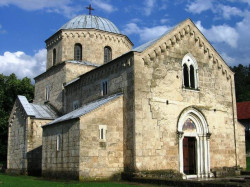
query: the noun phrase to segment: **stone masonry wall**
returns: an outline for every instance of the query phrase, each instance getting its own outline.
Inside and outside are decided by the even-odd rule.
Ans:
[[[78,99],[80,106],[92,101],[117,93],[122,92],[124,99],[124,140],[126,151],[124,151],[125,157],[124,162],[125,170],[133,170],[134,166],[134,137],[133,139],[134,126],[134,76],[133,66],[134,62],[133,57],[130,53],[126,55],[118,58],[113,61],[95,69],[81,76],[79,80],[69,85],[65,88],[66,92],[66,104],[67,112],[70,112],[72,109],[72,103]],[[108,80],[108,94],[103,97],[101,89],[101,84],[103,80]]]
[[[52,68],[46,72],[36,78],[35,77],[36,82],[35,87],[35,96],[34,103],[44,104],[42,103],[46,102],[46,96],[45,92],[46,90],[46,86],[50,85],[50,96],[49,103],[56,109],[61,113],[64,113],[63,107],[64,97],[63,89],[63,84],[71,81],[76,78],[80,75],[89,71],[96,67],[92,66],[88,66],[79,64],[69,63],[65,63]]]
[[[31,175],[41,175],[42,165],[42,125],[44,125],[50,122],[52,120],[33,119],[29,119],[27,124],[28,129],[27,140],[27,166],[28,174]]]
[[[65,178],[69,178],[78,179],[79,175],[78,176],[79,166],[79,145],[80,141],[79,136],[79,120],[75,119],[77,120],[72,120],[63,122],[58,124],[51,125],[43,127],[43,138],[42,161],[42,175],[48,177]],[[57,138],[59,135],[59,144],[59,148],[57,148]]]
[[[60,34],[56,34],[54,37],[55,39],[53,43],[54,44],[52,44],[48,47],[47,48],[47,59],[46,70],[47,70],[53,66],[53,50],[56,49],[56,61],[55,65],[56,65],[62,62],[63,61],[62,58],[63,55],[62,52],[63,43],[60,37]]]
[[[246,166],[246,149],[245,132],[245,126],[244,126],[240,123],[238,121],[237,125],[238,135],[237,140],[238,138],[237,144],[238,142],[238,156],[239,161],[238,165],[244,168],[246,168],[243,166]]]
[[[11,172],[15,172],[19,173],[26,174],[27,170],[27,159],[26,155],[27,147],[27,130],[26,121],[27,119],[25,113],[18,102],[16,102],[13,108],[14,112],[11,120],[9,124],[8,145],[7,166],[8,170]]]
[[[52,37],[46,42],[48,51],[47,64],[47,69],[52,66],[52,52],[55,47],[57,50],[58,58],[58,62],[61,62],[69,60],[74,60],[74,46],[77,42],[82,45],[82,61],[85,61],[100,64],[100,65],[104,63],[104,46],[110,46],[112,50],[112,60],[124,54],[132,49],[133,44],[129,41],[127,37],[123,35],[92,29],[78,29],[76,30],[63,30]]]
[[[174,32],[168,34],[152,47],[148,49],[143,53],[137,53],[135,56],[135,123],[136,169],[141,170],[149,170],[170,169],[179,170],[179,158],[177,128],[177,124],[179,116],[184,109],[191,106],[196,108],[203,113],[207,121],[211,135],[210,142],[210,158],[211,168],[216,167],[232,167],[236,165],[234,137],[234,127],[236,118],[234,90],[229,76],[233,76],[229,69],[225,64],[221,65],[216,58],[220,59],[213,48],[205,47],[209,45],[205,39],[198,35],[199,31],[191,25],[186,25],[181,28],[177,27]],[[197,61],[199,68],[198,72],[199,76],[199,90],[184,89],[182,86],[182,59],[187,53],[191,53]]]
[[[120,97],[81,117],[80,120],[80,164],[79,168],[80,176],[80,180],[100,179],[111,178],[115,175],[119,174],[124,171],[124,151],[125,147],[123,137],[124,124],[123,122],[124,118],[123,113],[123,98],[121,95]],[[101,140],[100,137],[99,125],[106,125],[106,140]]]

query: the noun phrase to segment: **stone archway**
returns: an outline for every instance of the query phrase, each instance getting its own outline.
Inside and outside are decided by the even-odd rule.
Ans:
[[[177,130],[179,141],[179,170],[182,175],[183,173],[183,178],[198,177],[198,178],[211,177],[213,173],[210,173],[210,155],[209,142],[210,134],[207,122],[203,114],[196,109],[190,107],[181,112],[178,122],[178,130]],[[194,164],[193,164],[195,168],[190,169],[191,173],[187,172],[187,167],[184,172],[184,156],[187,157],[184,152],[186,148],[184,147],[190,144],[186,143],[187,139],[193,143],[192,147],[193,145],[194,152],[193,154],[195,158]],[[186,167],[186,163],[185,166]]]

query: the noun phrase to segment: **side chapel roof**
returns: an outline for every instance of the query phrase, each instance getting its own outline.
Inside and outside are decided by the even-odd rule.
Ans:
[[[98,100],[94,101],[84,105],[81,107],[73,111],[62,116],[47,124],[42,127],[54,124],[65,121],[77,118],[86,114],[108,103],[121,96],[122,94],[123,93],[118,93],[113,95],[112,95],[106,98],[102,98]]]
[[[18,95],[18,99],[24,110],[27,116],[29,116],[38,119],[54,119],[58,117],[55,111],[47,105],[41,105],[37,104],[29,103],[26,97],[24,96]]]

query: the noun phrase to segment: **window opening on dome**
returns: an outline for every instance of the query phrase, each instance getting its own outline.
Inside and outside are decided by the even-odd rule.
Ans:
[[[82,59],[82,45],[80,44],[75,44],[74,51],[74,60],[81,61]]]
[[[104,49],[104,63],[107,63],[112,60],[112,49],[108,46],[107,45]]]
[[[53,61],[53,67],[56,63],[56,49],[54,47],[53,52],[53,58],[52,63]]]

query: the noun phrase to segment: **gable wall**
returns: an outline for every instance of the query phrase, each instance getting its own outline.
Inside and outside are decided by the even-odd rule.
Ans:
[[[236,160],[235,156],[234,125],[236,121],[234,83],[233,76],[228,67],[221,62],[214,58],[216,56],[212,49],[203,46],[209,46],[204,39],[201,41],[202,36],[197,40],[198,30],[192,27],[186,25],[185,30],[182,28],[176,28],[181,32],[175,35],[171,33],[163,38],[153,47],[148,49],[143,53],[135,55],[135,115],[136,119],[135,123],[136,143],[136,167],[140,170],[149,170],[170,169],[179,170],[178,144],[177,127],[178,117],[185,108],[192,106],[198,109],[204,114],[212,134],[210,140],[210,152],[211,168],[227,166],[231,167],[235,166]],[[182,59],[188,52],[192,54],[198,63],[199,69],[199,87],[200,91],[188,90],[182,88]],[[237,163],[245,168],[244,162]]]
[[[26,155],[27,149],[27,134],[28,128],[27,130],[26,120],[27,120],[25,112],[22,110],[22,106],[17,102],[16,102],[13,108],[14,113],[13,114],[12,118],[9,124],[8,137],[8,148],[7,163],[7,167],[9,172],[15,172],[19,173],[26,174],[27,170],[27,159]]]
[[[24,174],[39,175],[41,174],[42,150],[42,130],[41,126],[51,121],[52,120],[33,119],[27,116],[22,106],[18,100],[17,100],[13,108],[13,113],[12,113],[9,125],[8,152],[8,165],[7,167],[10,172],[15,172]]]

